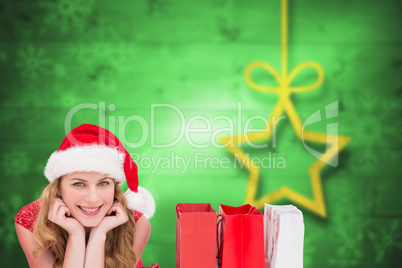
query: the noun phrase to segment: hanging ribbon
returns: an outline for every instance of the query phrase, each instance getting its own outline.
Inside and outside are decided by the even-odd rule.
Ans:
[[[320,86],[324,79],[324,72],[322,67],[318,63],[309,61],[298,65],[289,75],[287,71],[287,53],[288,49],[287,40],[287,0],[282,0],[282,23],[281,38],[282,42],[281,47],[281,60],[282,74],[280,75],[276,69],[269,64],[260,61],[249,64],[245,72],[245,79],[247,84],[253,89],[259,91],[278,94],[279,98],[278,105],[282,106],[289,114],[295,111],[289,97],[294,92],[298,93],[312,90]],[[254,82],[251,78],[251,73],[255,68],[260,68],[264,69],[274,77],[277,82],[278,86],[272,87],[260,85]],[[298,74],[307,68],[311,68],[317,70],[318,78],[314,83],[304,86],[292,86],[292,82]],[[279,109],[274,109],[275,111]]]

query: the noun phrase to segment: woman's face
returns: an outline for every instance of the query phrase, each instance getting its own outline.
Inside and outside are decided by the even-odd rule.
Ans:
[[[71,215],[85,227],[94,227],[98,225],[111,207],[114,201],[115,184],[114,180],[106,175],[93,172],[76,172],[63,176],[60,183],[59,193],[62,199],[71,212]]]

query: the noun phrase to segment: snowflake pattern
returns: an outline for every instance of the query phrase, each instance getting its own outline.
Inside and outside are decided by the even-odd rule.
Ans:
[[[368,233],[368,238],[369,236],[370,242],[375,246],[376,254],[375,258],[376,262],[381,263],[384,259],[386,257],[386,253],[392,251],[397,250],[399,253],[402,249],[402,234],[401,230],[402,230],[401,220],[397,219],[393,219],[386,228],[375,228],[375,230]]]
[[[339,230],[338,234],[338,238],[342,241],[340,245],[336,248],[334,253],[334,257],[329,258],[329,265],[337,267],[355,267],[359,265],[364,255],[362,248],[363,240],[364,236],[362,232],[355,234],[352,232],[347,232],[344,230]]]
[[[9,177],[14,177],[20,179],[22,175],[26,174],[28,171],[30,167],[30,160],[27,153],[23,150],[12,149],[11,151],[7,153],[3,153],[3,160],[2,162],[4,174],[8,176]]]
[[[58,88],[52,86],[52,83],[40,83],[41,79],[37,80],[27,84],[18,83],[9,85],[7,90],[11,93],[4,101],[4,106],[7,110],[7,115],[4,116],[5,121],[17,123],[17,122],[21,122],[28,121],[29,117],[31,117],[37,109],[52,107],[59,107],[59,104],[54,100],[58,100],[60,95],[66,94]],[[26,110],[31,110],[28,114],[23,112]],[[17,109],[19,111],[14,114],[13,110]]]
[[[344,100],[345,105],[351,112],[346,119],[348,123],[343,125],[346,127],[345,132],[350,134],[353,138],[351,144],[356,150],[356,152],[351,160],[351,166],[360,172],[372,173],[379,166],[387,160],[391,163],[395,163],[399,157],[397,152],[390,141],[394,141],[400,139],[398,135],[400,127],[400,120],[396,120],[399,108],[399,102],[397,99],[385,100],[381,98],[371,90],[364,90],[359,99],[354,99],[350,96]]]
[[[45,51],[43,48],[39,48],[35,47],[31,44],[24,49],[18,51],[18,57],[16,65],[21,69],[20,72],[22,77],[31,80],[36,80],[40,77],[42,77],[51,62],[50,58],[46,57]]]
[[[41,6],[45,11],[45,15],[43,18],[44,25],[52,27],[54,26],[58,27],[60,32],[65,33],[70,29],[79,30],[83,30],[85,25],[93,10],[94,0],[78,0],[73,1],[69,0],[57,0],[55,1],[42,1]]]
[[[71,56],[78,59],[79,62],[85,66],[89,67],[121,71],[126,71],[130,62],[135,59],[138,54],[138,50],[132,43],[123,41],[116,31],[111,22],[106,19],[99,19],[98,25],[91,30],[91,35],[87,35],[79,42],[69,44],[69,48],[68,50]]]
[[[330,219],[333,224],[332,228],[334,231],[331,239],[334,243],[334,256],[328,260],[328,265],[336,267],[354,267],[360,265],[363,260],[364,252],[364,240],[366,236],[366,232],[369,222],[366,217],[372,206],[372,201],[366,198],[360,187],[361,181],[357,180],[351,181],[345,171],[339,173],[336,182],[331,186],[331,190],[328,194],[328,198],[332,200],[336,200],[336,203],[331,201],[329,209],[331,213]]]

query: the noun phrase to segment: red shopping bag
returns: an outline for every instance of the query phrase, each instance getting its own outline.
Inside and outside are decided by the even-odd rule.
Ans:
[[[219,212],[220,219],[218,223],[218,264],[220,268],[265,268],[264,249],[263,214],[257,209],[250,205],[245,205],[238,207],[233,207],[222,205],[220,205]]]
[[[212,208],[210,204],[204,203],[199,204],[183,203],[178,203],[176,209],[177,214],[176,231],[176,268],[215,268],[216,264],[216,222],[217,216],[216,211]]]

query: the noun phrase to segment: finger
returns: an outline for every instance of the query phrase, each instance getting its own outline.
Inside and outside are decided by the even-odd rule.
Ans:
[[[62,208],[68,208],[62,199],[58,198],[55,198],[54,203],[56,207],[55,211],[55,215],[57,215],[61,213],[60,210]]]
[[[64,219],[66,214],[66,207],[61,205],[61,207],[60,205],[56,215],[58,219]]]
[[[116,212],[116,208],[115,204],[113,204],[106,214],[109,216],[114,212]]]
[[[53,206],[59,206],[64,204],[63,200],[58,198],[54,198],[53,203],[52,201]]]
[[[50,207],[52,208],[53,212],[56,212],[58,210],[58,206],[59,206],[64,203],[61,199],[57,198],[53,198],[55,199],[53,200]]]
[[[65,216],[69,216],[71,215],[70,210],[66,205],[61,205],[58,213],[61,213],[59,214]]]
[[[126,221],[128,220],[128,216],[126,212],[121,205],[118,205],[116,208],[116,217],[122,221]]]
[[[116,214],[122,211],[123,209],[123,208],[120,202],[116,201],[115,201],[109,210],[107,214],[109,215],[114,212],[116,212]],[[118,210],[119,208],[119,212]]]
[[[60,202],[55,198],[52,203],[49,209],[49,213],[48,216],[49,220],[54,221],[60,206]]]
[[[67,212],[67,209],[69,213],[68,207],[65,204],[63,200],[59,198],[55,198],[53,204],[53,219],[57,220],[55,219],[59,218],[64,219],[65,216]]]
[[[70,209],[66,206],[66,215],[69,217],[71,217],[71,213]]]

